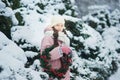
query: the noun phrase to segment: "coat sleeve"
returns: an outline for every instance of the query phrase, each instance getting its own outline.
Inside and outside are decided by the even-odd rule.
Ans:
[[[41,54],[43,50],[44,52],[44,49],[49,47],[53,45],[53,42],[51,42],[52,40],[52,38],[48,36],[45,36],[42,41],[41,44]],[[60,46],[56,47],[52,50],[49,52],[51,56],[51,60],[55,60],[60,58],[61,56],[62,58],[60,47],[58,47]]]
[[[46,50],[44,49],[50,47],[51,44],[49,40],[50,39],[49,35],[48,37],[46,36],[42,39],[41,44],[41,48],[40,52],[42,55],[42,51]]]
[[[60,50],[60,47],[59,46],[55,48],[51,51],[50,50],[51,60],[55,60],[58,59],[63,56]]]

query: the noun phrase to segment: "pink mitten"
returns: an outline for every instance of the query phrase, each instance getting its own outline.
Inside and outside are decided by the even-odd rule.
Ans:
[[[61,48],[63,53],[68,54],[72,51],[71,50],[68,46],[62,46]]]

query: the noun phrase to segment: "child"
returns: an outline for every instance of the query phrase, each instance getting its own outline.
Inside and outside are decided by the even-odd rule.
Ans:
[[[58,69],[58,70],[63,68],[63,66],[61,65],[63,65],[68,62],[63,62],[66,60],[62,59],[62,58],[64,54],[67,55],[71,53],[71,50],[69,46],[70,45],[70,41],[68,37],[67,36],[66,32],[65,31],[65,25],[64,27],[65,22],[64,18],[62,16],[58,15],[54,15],[51,20],[51,25],[48,26],[44,31],[45,35],[43,39],[42,38],[41,47],[41,55],[45,49],[50,47],[50,46],[54,45],[54,48],[49,52],[50,56],[50,60],[48,62],[50,66],[51,64],[51,68],[49,68],[53,70],[53,72],[52,73],[56,75],[56,77],[57,79],[59,75],[60,78],[60,74],[61,74],[62,77],[62,74],[64,78],[59,79],[62,80],[70,80],[70,71],[69,67],[63,69],[67,70],[64,72],[63,73],[65,74],[60,73],[58,75],[57,72],[58,74],[57,70],[56,73],[54,70]],[[49,80],[54,80],[52,76],[51,75]],[[51,71],[43,68],[45,72]],[[47,52],[46,54],[48,54]]]

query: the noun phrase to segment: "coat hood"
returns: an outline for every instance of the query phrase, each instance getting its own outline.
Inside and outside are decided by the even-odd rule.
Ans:
[[[70,41],[66,34],[65,34],[62,32],[58,32],[58,40],[62,41],[65,45],[69,46],[70,45]],[[45,37],[46,36],[51,36],[53,39],[53,34],[54,32],[52,28],[48,27],[44,30]]]

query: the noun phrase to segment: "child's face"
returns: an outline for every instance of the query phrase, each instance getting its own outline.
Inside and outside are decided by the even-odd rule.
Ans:
[[[53,27],[58,31],[63,31],[64,27],[65,26],[61,23],[57,24]]]

